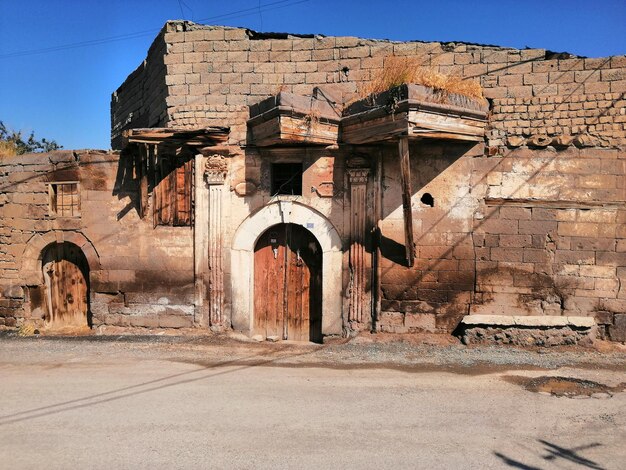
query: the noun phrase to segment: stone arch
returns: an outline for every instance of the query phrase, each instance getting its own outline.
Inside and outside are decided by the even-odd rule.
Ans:
[[[32,236],[26,244],[26,246],[22,254],[20,271],[26,285],[34,286],[43,284],[44,281],[42,271],[42,257],[45,249],[49,244],[67,242],[72,243],[80,248],[85,256],[89,265],[89,272],[98,271],[101,269],[99,256],[91,241],[79,232],[62,231],[56,230],[43,233],[39,233]]]
[[[259,237],[270,227],[283,223],[291,223],[301,225],[313,234],[321,246],[323,263],[322,272],[322,334],[327,335],[342,334],[342,248],[341,239],[336,229],[330,221],[319,212],[305,205],[290,201],[278,201],[262,208],[244,220],[235,232],[231,249],[231,274],[232,324],[233,328],[247,333],[251,333],[254,308],[254,248]]]

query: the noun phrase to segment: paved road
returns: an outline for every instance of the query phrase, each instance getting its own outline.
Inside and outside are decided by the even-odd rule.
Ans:
[[[371,367],[320,367],[313,361],[288,365],[272,361],[268,351],[250,353],[245,361],[230,361],[245,349],[196,347],[193,355],[173,343],[166,346],[124,345],[104,342],[94,347],[74,342],[54,341],[24,342],[0,340],[0,468],[13,469],[125,468],[140,469],[209,468],[275,469],[290,468],[353,468],[400,469],[405,468],[624,469],[626,461],[626,393],[616,393],[610,398],[571,399],[533,393],[502,378],[507,375],[548,375],[582,376],[611,385],[625,379],[623,369],[603,370],[564,368],[557,370],[515,370],[442,372],[433,367],[408,371]]]

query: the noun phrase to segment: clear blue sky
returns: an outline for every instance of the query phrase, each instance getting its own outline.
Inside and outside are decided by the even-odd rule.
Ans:
[[[521,48],[536,47],[593,57],[626,54],[626,0],[435,0],[391,0],[385,1],[363,0],[237,0],[0,0],[0,119],[13,129],[34,130],[37,136],[56,140],[67,149],[92,148],[109,148],[110,119],[109,114],[110,95],[145,57],[148,47],[166,20],[183,18],[203,23],[245,27],[259,31],[311,33],[405,40],[465,41]],[[38,50],[131,34],[139,33],[128,39],[109,41],[85,47],[60,47],[56,50],[35,54],[13,54],[18,52]]]

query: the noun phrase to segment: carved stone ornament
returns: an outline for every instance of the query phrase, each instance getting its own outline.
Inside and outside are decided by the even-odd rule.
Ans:
[[[205,175],[207,184],[223,184],[227,173],[228,168],[228,164],[226,159],[224,156],[216,154],[209,157],[205,165]]]
[[[368,179],[369,172],[370,172],[369,168],[353,168],[348,170],[349,179],[351,185],[360,184],[366,184]]]
[[[360,168],[369,167],[369,162],[365,157],[365,156],[357,154],[353,155],[347,159],[346,166],[349,168]]]

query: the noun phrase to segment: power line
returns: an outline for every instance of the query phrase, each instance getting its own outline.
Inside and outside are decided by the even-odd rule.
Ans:
[[[184,21],[185,19],[185,17],[182,4],[181,5],[181,0],[178,0],[178,4],[181,12],[181,17]]]
[[[0,54],[0,59],[10,58],[49,53],[78,48],[94,46],[114,42],[140,38],[140,37],[152,35],[161,30],[157,28],[103,38],[43,48]],[[198,22],[202,22],[218,20],[231,19],[248,16],[279,9],[289,7],[310,1],[308,0],[300,0],[296,1],[290,0],[279,0],[265,4],[260,8],[257,6],[197,20]]]

